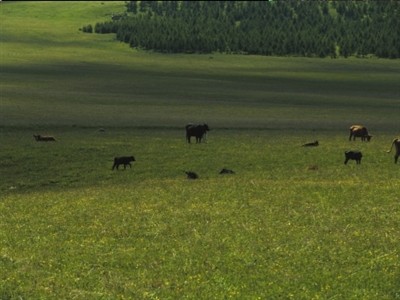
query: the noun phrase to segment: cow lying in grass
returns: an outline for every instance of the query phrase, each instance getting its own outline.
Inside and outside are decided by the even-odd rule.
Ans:
[[[185,171],[186,175],[187,173],[187,178],[190,179],[197,179],[199,178],[198,174],[192,171]]]
[[[128,164],[130,168],[132,167],[131,164],[131,162],[135,161],[135,158],[132,156],[128,156],[130,157],[115,157],[114,159],[114,163],[112,169],[113,171],[116,167],[117,171],[119,169],[119,165],[123,164],[124,165],[124,169],[126,169],[126,167]]]
[[[218,173],[221,174],[235,174],[235,172],[234,171],[229,169],[224,168]]]
[[[350,160],[355,160],[357,164],[361,164],[362,154],[360,151],[346,151],[345,154],[345,160],[344,164],[348,164],[346,163]]]
[[[319,143],[317,139],[316,141],[308,143],[302,145],[302,147],[314,147],[319,146]]]
[[[34,137],[36,141],[42,141],[46,142],[51,141],[56,141],[56,139],[52,136],[47,136],[37,135],[33,135],[33,137]]]

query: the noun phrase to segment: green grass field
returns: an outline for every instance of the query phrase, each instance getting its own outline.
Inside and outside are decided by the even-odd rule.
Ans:
[[[133,50],[110,35],[83,34],[78,28],[104,20],[124,9],[124,2],[16,2],[0,3],[0,299],[400,299],[400,250],[399,165],[393,164],[393,154],[385,153],[394,137],[400,135],[400,64],[399,60],[286,58],[214,54],[206,55],[169,55]],[[189,145],[185,142],[184,125],[189,122],[207,122],[211,128],[206,143]],[[373,137],[370,143],[348,142],[348,126],[356,123],[366,124]],[[133,154],[136,159],[131,170],[111,171],[113,157]],[[352,161],[344,165],[344,150],[359,149],[364,155],[361,166]],[[35,133],[55,135],[56,143],[38,143],[32,138]],[[199,180],[187,181],[184,172],[188,170],[197,171]],[[301,144],[319,139],[320,147],[304,149]],[[234,175],[218,175],[223,167],[235,170]]]

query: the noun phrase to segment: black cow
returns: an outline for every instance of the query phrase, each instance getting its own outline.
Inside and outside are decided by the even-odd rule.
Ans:
[[[191,137],[194,136],[196,137],[196,143],[200,143],[205,136],[208,130],[209,131],[210,130],[207,124],[197,125],[193,124],[189,124],[185,126],[186,132],[186,138],[188,143],[192,142],[191,141]]]
[[[115,167],[118,171],[119,165],[123,164],[124,165],[124,169],[126,169],[126,166],[129,165],[131,169],[131,162],[135,161],[135,158],[132,156],[128,156],[130,157],[115,157],[114,159],[114,163],[112,169],[113,171]]]
[[[357,164],[361,164],[362,154],[360,151],[346,151],[345,154],[345,160],[344,164],[348,164],[346,163],[350,160],[355,160]]]

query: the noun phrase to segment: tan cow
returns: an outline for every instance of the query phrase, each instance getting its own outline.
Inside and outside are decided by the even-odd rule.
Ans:
[[[356,137],[361,137],[361,140],[364,141],[370,141],[372,137],[371,134],[370,136],[366,127],[362,125],[352,125],[349,129],[350,131],[349,140],[350,142],[353,137],[353,141],[354,141]]]
[[[389,153],[390,153],[393,147],[394,144],[395,148],[395,155],[394,157],[396,165],[398,160],[398,159],[400,155],[400,138],[395,138],[397,139],[394,139],[391,145],[391,147],[389,151],[386,152]]]

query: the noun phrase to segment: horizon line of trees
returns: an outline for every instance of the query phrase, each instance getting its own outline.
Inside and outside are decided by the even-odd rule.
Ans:
[[[126,13],[112,16],[112,20],[83,27],[83,32],[115,33],[118,40],[127,43],[134,48],[170,53],[210,53],[214,52],[281,56],[342,57],[354,56],[363,57],[371,55],[383,58],[400,58],[400,2],[392,0],[388,1],[309,1],[128,1]]]

